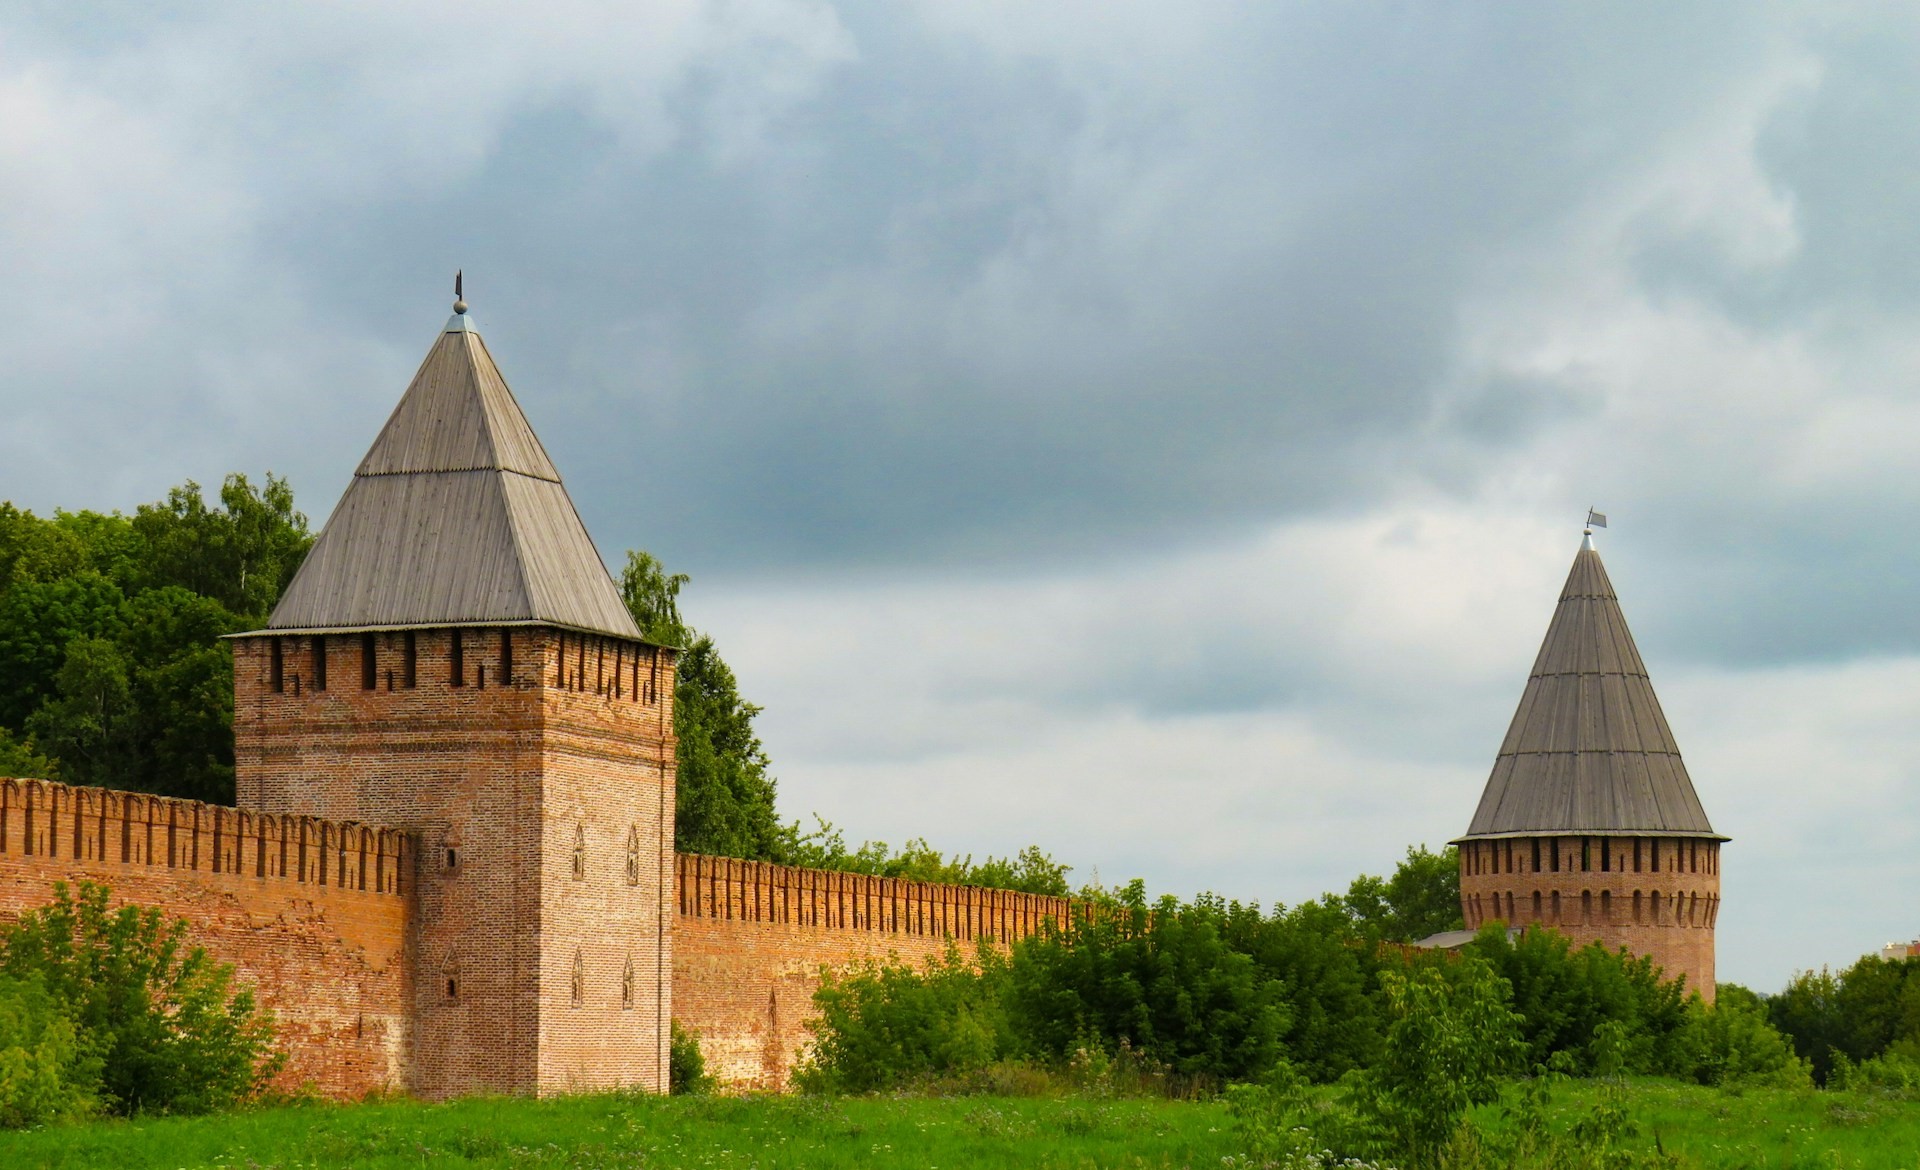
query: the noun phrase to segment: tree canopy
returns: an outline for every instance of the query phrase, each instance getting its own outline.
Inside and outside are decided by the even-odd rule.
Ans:
[[[269,473],[260,484],[239,473],[227,476],[213,500],[193,481],[130,514],[58,510],[49,518],[0,502],[0,775],[36,777],[223,803],[234,800],[232,656],[223,635],[262,627],[314,539],[286,480]],[[810,833],[779,817],[770,759],[753,726],[758,714],[713,640],[682,617],[679,595],[689,581],[643,551],[631,551],[619,575],[619,589],[646,640],[679,650],[674,723],[679,745],[675,843],[680,850],[911,878],[1065,894],[1068,868],[1032,846],[1009,858],[945,855],[920,838],[897,850],[874,840],[849,849],[837,827],[821,819]]]
[[[231,656],[220,636],[260,626],[312,543],[305,517],[295,510],[288,482],[269,473],[261,486],[241,474],[228,475],[212,505],[192,481],[171,490],[165,500],[141,506],[132,514],[58,511],[48,519],[0,502],[0,771],[219,802],[233,800]]]

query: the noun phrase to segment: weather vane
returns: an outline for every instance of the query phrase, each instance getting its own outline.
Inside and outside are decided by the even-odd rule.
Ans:
[[[1607,516],[1595,510],[1590,506],[1588,511],[1583,535],[1591,537],[1593,528],[1607,528]]]
[[[463,270],[456,270],[455,291],[456,297],[453,307],[455,314],[464,314],[469,308],[463,298],[462,283]]]

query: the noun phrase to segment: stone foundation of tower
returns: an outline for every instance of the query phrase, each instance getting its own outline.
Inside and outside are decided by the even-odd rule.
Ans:
[[[1577,946],[1596,942],[1649,958],[1670,977],[1685,976],[1687,989],[1698,991],[1709,1005],[1715,999],[1714,932],[1720,898],[1719,840],[1701,838],[1621,836],[1532,836],[1460,842],[1462,907],[1469,930],[1496,920],[1517,926],[1537,924],[1559,930]]]

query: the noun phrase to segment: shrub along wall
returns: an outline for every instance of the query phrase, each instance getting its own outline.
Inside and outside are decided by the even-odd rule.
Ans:
[[[30,781],[0,780],[0,917],[10,918],[51,901],[55,881],[92,881],[110,886],[116,903],[150,906],[191,923],[190,941],[236,969],[238,983],[255,985],[259,1000],[277,1015],[279,1038],[290,1057],[276,1083],[287,1090],[308,1085],[331,1097],[402,1087],[407,1048],[405,951],[413,847],[404,835],[300,817],[257,816],[203,803]]]

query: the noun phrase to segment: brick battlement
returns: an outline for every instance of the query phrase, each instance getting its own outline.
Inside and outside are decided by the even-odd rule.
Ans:
[[[675,854],[678,914],[682,917],[954,939],[959,942],[989,937],[1004,942],[1034,934],[1045,921],[1066,921],[1073,905],[1067,898],[798,867],[704,855]]]
[[[112,863],[254,877],[403,897],[408,892],[415,846],[404,832],[303,816],[262,814],[187,800],[34,780],[0,779],[0,853],[90,863]]]
[[[239,976],[277,1016],[279,1040],[291,1058],[278,1083],[286,1091],[308,1086],[328,1096],[352,1096],[404,1086],[409,1050],[407,938],[415,900],[415,843],[405,832],[297,815],[272,815],[179,799],[30,780],[0,779],[0,922],[50,902],[55,882],[93,881],[109,887],[116,903],[154,907],[190,922],[190,941],[236,967]]]
[[[794,867],[720,857],[676,853],[672,1012],[677,1021],[699,1036],[709,1072],[731,1088],[782,1089],[812,1040],[806,1023],[814,1014],[812,997],[824,973],[872,961],[922,962],[945,954],[951,945],[989,939],[1002,945],[1035,934],[1049,921],[1066,922],[1075,906],[1069,898]]]

